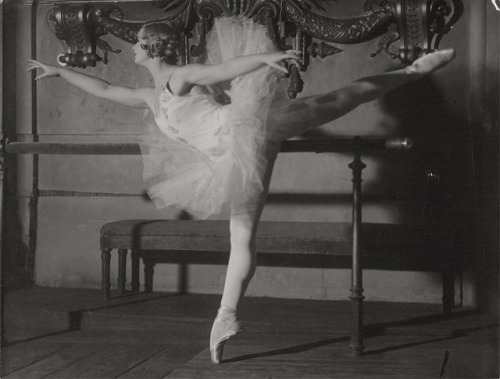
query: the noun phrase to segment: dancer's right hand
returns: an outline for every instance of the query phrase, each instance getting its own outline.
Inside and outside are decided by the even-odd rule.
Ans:
[[[43,72],[35,77],[35,80],[44,79],[42,78],[51,77],[55,77],[59,76],[59,72],[60,68],[42,63],[36,60],[29,59],[28,61],[30,64],[27,70],[26,69],[27,72],[39,69],[43,70]]]

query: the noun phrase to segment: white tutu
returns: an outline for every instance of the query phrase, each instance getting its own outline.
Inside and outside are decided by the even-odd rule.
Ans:
[[[167,87],[160,93],[159,108],[155,117],[157,125],[145,136],[141,145],[144,164],[144,177],[148,186],[148,194],[158,207],[174,206],[189,212],[199,219],[219,214],[230,204],[251,204],[262,200],[264,173],[275,157],[277,149],[276,143],[268,141],[271,134],[267,128],[266,121],[275,88],[277,72],[267,66],[232,81],[228,94],[231,99],[231,105],[218,104],[210,94],[193,94],[186,96],[174,96]],[[218,18],[207,40],[207,63],[218,63],[237,56],[274,51],[273,45],[264,27],[246,18]]]

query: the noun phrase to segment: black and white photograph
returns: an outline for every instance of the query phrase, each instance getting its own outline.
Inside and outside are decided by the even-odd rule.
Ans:
[[[198,378],[230,379],[409,378],[499,378],[500,54],[500,0],[0,0],[0,202],[1,324],[0,377],[25,379]]]

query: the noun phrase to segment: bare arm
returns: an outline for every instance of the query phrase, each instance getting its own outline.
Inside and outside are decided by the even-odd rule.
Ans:
[[[258,54],[236,57],[222,63],[213,65],[197,64],[190,64],[178,69],[172,77],[170,81],[170,85],[174,93],[182,95],[191,85],[201,85],[206,86],[233,79],[241,75],[251,72],[267,65],[283,72],[287,73],[287,69],[278,63],[287,60],[297,61],[300,59],[297,52],[293,50],[289,50],[284,52]]]
[[[78,72],[59,67],[44,64],[35,60],[29,60],[30,65],[27,71],[40,69],[44,72],[35,77],[36,81],[48,77],[61,77],[70,83],[92,95],[101,98],[117,102],[132,107],[152,107],[154,92],[152,88],[141,88],[137,89],[115,86],[101,79],[97,78]]]

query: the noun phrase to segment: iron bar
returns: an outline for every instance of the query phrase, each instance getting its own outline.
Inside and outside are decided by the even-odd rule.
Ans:
[[[364,349],[363,340],[363,302],[362,265],[361,236],[362,214],[361,186],[362,180],[362,171],[366,166],[361,160],[361,147],[359,146],[354,153],[354,161],[348,166],[352,169],[353,175],[353,180],[352,225],[353,229],[352,240],[352,256],[351,279],[352,283],[350,301],[351,299],[351,335],[349,347],[353,357],[358,357],[362,355]]]

